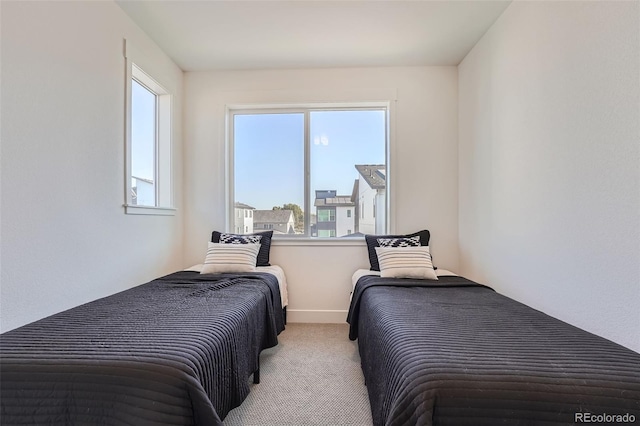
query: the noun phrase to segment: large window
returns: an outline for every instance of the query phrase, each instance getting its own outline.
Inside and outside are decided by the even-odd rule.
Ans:
[[[132,46],[127,44],[125,53],[127,65],[126,82],[126,165],[125,212],[129,214],[173,214],[171,176],[171,98],[170,93],[136,63],[137,54]]]
[[[230,207],[240,203],[255,207],[255,216],[274,220],[293,215],[294,226],[272,228],[280,230],[274,236],[282,235],[325,238],[354,236],[386,232],[388,191],[387,172],[388,108],[385,103],[362,106],[271,108],[229,108],[229,135],[230,177],[229,181]]]

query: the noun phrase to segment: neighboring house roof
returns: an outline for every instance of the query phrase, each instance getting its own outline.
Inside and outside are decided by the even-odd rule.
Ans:
[[[386,184],[386,174],[385,165],[355,165],[355,167],[367,183],[372,189],[384,189]]]
[[[316,198],[314,206],[319,207],[342,207],[355,206],[354,202],[351,195],[340,195],[335,197],[329,198]]]
[[[286,223],[290,221],[294,221],[293,210],[254,210],[253,215],[253,223]]]
[[[151,184],[155,183],[154,182],[152,179],[142,178],[134,176],[131,177],[134,179]]]
[[[339,238],[348,238],[359,237],[363,237],[366,235],[360,232],[356,232],[354,233],[348,234],[340,236]]]
[[[235,205],[235,208],[247,209],[251,209],[254,210],[255,208],[246,204],[238,202],[235,202],[234,207]]]

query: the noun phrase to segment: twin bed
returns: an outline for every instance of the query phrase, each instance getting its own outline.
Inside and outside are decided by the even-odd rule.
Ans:
[[[434,279],[416,279],[384,276],[384,267],[380,271],[360,270],[353,276],[354,288],[347,321],[350,325],[349,338],[358,342],[362,368],[368,390],[374,425],[554,425],[584,423],[611,424],[640,422],[640,354],[551,317],[502,295],[485,286],[443,270],[436,270]]]
[[[102,299],[91,302],[2,334],[0,341],[0,418],[3,425],[26,424],[66,425],[70,424],[177,425],[219,425],[230,410],[240,405],[249,392],[249,377],[259,383],[259,357],[262,350],[277,345],[277,335],[284,329],[283,308],[287,302],[286,281],[282,269],[276,266],[257,267],[251,272],[223,273],[199,273],[204,268],[200,265],[188,270],[177,272]]]

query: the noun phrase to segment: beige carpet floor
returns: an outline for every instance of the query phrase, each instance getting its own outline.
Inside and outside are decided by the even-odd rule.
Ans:
[[[357,343],[348,340],[348,324],[309,324],[289,323],[279,337],[279,343],[276,347],[263,351],[261,355],[261,383],[257,385],[251,384],[251,392],[241,406],[231,411],[225,419],[224,426],[291,425],[372,425],[371,412],[360,364]]]

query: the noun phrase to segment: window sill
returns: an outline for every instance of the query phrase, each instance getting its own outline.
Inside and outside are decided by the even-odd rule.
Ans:
[[[310,237],[290,238],[283,237],[281,238],[273,237],[271,244],[273,246],[367,246],[363,237],[339,238],[318,238]]]
[[[173,216],[176,214],[177,209],[172,207],[141,206],[137,205],[124,204],[125,214],[138,215],[150,215]]]

